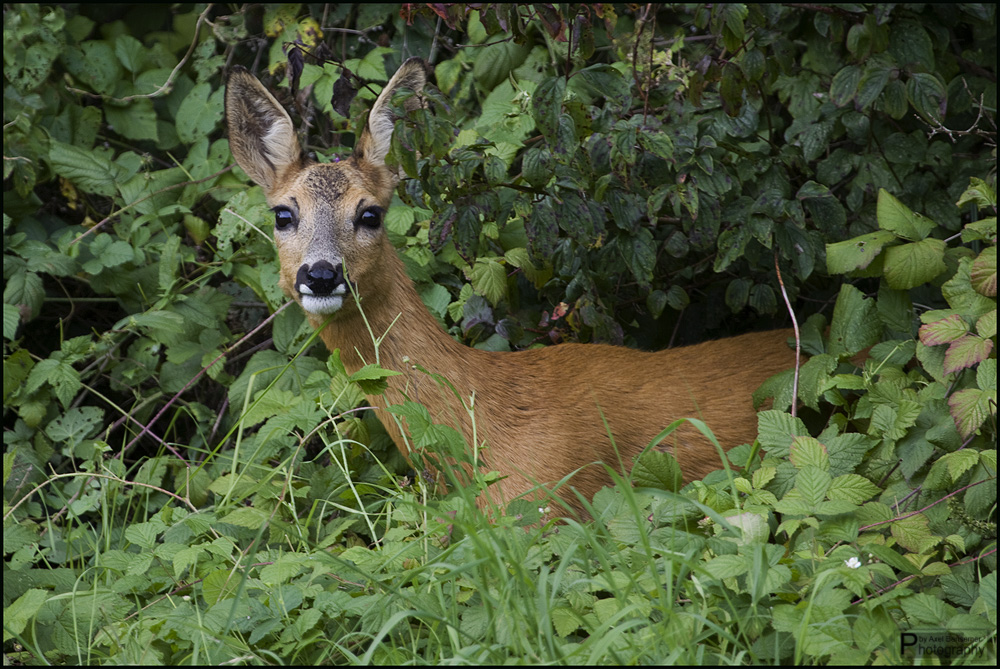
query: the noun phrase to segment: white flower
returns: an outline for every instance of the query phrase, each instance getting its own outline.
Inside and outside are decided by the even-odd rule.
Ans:
[[[844,561],[846,565],[850,568],[855,569],[859,568],[861,565],[861,561],[856,557],[852,557],[849,559]]]

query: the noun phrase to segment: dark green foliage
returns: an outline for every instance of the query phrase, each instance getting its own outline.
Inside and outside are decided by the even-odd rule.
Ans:
[[[4,11],[4,654],[21,663],[423,662],[532,663],[911,662],[898,648],[900,631],[940,627],[982,639],[978,658],[996,657],[996,17],[993,5],[461,5],[6,5]],[[305,147],[323,162],[348,156],[358,124],[388,75],[411,54],[429,58],[434,71],[425,109],[399,115],[389,155],[405,176],[384,222],[428,308],[452,335],[480,348],[511,350],[566,340],[615,342],[652,349],[788,323],[785,293],[799,319],[804,362],[794,397],[791,369],[762,386],[759,440],[728,452],[730,470],[681,488],[677,462],[658,450],[609,468],[631,477],[592,500],[592,524],[545,525],[545,503],[518,501],[490,518],[473,502],[496,474],[446,467],[453,493],[435,498],[423,466],[472,459],[454,428],[435,424],[417,402],[393,409],[428,455],[411,470],[376,420],[356,409],[393,374],[372,364],[350,377],[280,291],[268,206],[231,159],[223,128],[224,68],[250,66],[293,115]]]

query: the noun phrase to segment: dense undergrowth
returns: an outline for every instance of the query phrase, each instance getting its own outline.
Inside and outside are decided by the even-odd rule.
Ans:
[[[966,654],[942,661],[996,661],[996,16],[992,5],[478,5],[354,5],[4,5],[4,654],[17,663],[864,663],[911,662],[917,650],[900,642],[916,630],[949,631]],[[269,208],[232,161],[223,131],[223,71],[240,63],[261,77],[303,127],[303,145],[324,161],[348,155],[356,125],[395,66],[415,54],[434,66],[428,107],[398,121],[391,155],[406,175],[384,222],[426,304],[449,332],[469,345],[504,351],[573,339],[660,348],[797,320],[805,363],[760,388],[759,440],[729,451],[730,467],[677,491],[675,462],[654,452],[589,502],[592,520],[545,523],[536,503],[516,502],[503,513],[482,514],[472,485],[436,497],[395,450],[380,424],[358,408],[377,373],[350,379],[279,290]]]

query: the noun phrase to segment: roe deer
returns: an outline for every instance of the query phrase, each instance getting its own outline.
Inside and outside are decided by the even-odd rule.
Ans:
[[[375,360],[375,350],[365,317],[376,335],[385,334],[379,345],[380,366],[402,373],[389,379],[386,394],[367,398],[404,456],[408,444],[387,406],[411,399],[421,402],[436,422],[458,427],[472,444],[474,427],[460,401],[416,367],[444,376],[467,402],[474,393],[475,437],[484,446],[482,465],[506,477],[491,492],[492,499],[507,502],[539,483],[550,484],[579,469],[568,483],[588,498],[609,481],[604,468],[591,462],[628,463],[669,423],[680,417],[699,417],[709,425],[725,448],[754,440],[757,425],[750,394],[768,377],[794,365],[794,354],[785,343],[791,331],[760,332],[659,352],[645,352],[607,345],[570,343],[518,352],[488,352],[467,347],[447,335],[423,304],[383,228],[383,219],[399,177],[385,162],[395,121],[389,104],[393,94],[405,87],[419,94],[427,80],[423,62],[413,57],[402,65],[376,99],[349,159],[321,165],[303,156],[289,115],[254,76],[238,67],[228,76],[225,106],[231,149],[237,163],[263,189],[276,217],[274,233],[280,262],[280,286],[288,296],[300,304],[314,329],[329,319],[320,336],[331,351],[339,348],[349,374]],[[662,445],[678,458],[686,482],[700,477],[721,466],[714,447],[690,425],[683,426]],[[579,501],[563,486],[559,494],[578,511]]]

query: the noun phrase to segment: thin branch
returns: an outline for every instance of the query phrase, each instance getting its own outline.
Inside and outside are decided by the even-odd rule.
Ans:
[[[957,561],[949,565],[949,569],[965,564],[980,560],[995,554],[997,549],[994,547],[984,553],[967,559]],[[876,597],[906,582],[917,578],[922,575],[909,575],[889,585],[875,591],[871,596]],[[857,605],[864,601],[866,597],[861,597],[852,602],[852,605]]]
[[[151,93],[130,95],[122,98],[116,98],[102,94],[96,94],[69,86],[65,87],[71,92],[99,98],[117,103],[127,103],[137,99],[150,98],[155,98],[169,91],[176,76],[189,59],[197,45],[201,27],[213,6],[210,2],[199,17],[196,23],[193,40],[186,53],[179,63],[173,69],[165,82],[155,91]]]
[[[80,235],[71,242],[70,246],[74,245],[90,234],[96,231],[113,218],[146,201],[158,195],[173,189],[199,184],[213,179],[233,169],[233,165],[230,165],[225,168],[207,177],[198,180],[185,182],[165,187],[127,205],[111,213],[106,217]]]
[[[126,480],[113,475],[89,472],[73,472],[64,474],[55,474],[40,483],[9,509],[3,518],[5,522],[13,514],[15,510],[37,492],[49,484],[59,479],[77,477],[89,477],[88,483],[95,478],[103,478],[112,480],[125,485],[131,485],[149,488],[165,494],[178,500],[183,503],[195,513],[199,511],[190,501],[161,487],[139,482]]]
[[[515,37],[511,36],[492,42],[485,43],[479,44],[455,44],[455,47],[460,48],[478,48],[490,46],[503,43],[512,41]]]
[[[795,338],[795,367],[793,379],[792,400],[790,413],[794,418],[797,413],[797,397],[800,371],[801,343],[799,327],[796,316],[789,299],[783,280],[779,265],[779,261],[777,248],[775,248],[774,254],[775,266],[778,280],[782,296],[792,320]]]
[[[181,390],[177,392],[126,446],[119,452],[118,456],[122,456],[143,436],[149,432],[151,428],[184,392],[198,380],[206,372],[229,353],[248,340],[268,324],[279,314],[293,302],[289,301],[285,303],[253,330],[245,335],[235,344],[226,351],[222,352],[208,365],[202,368]]]

